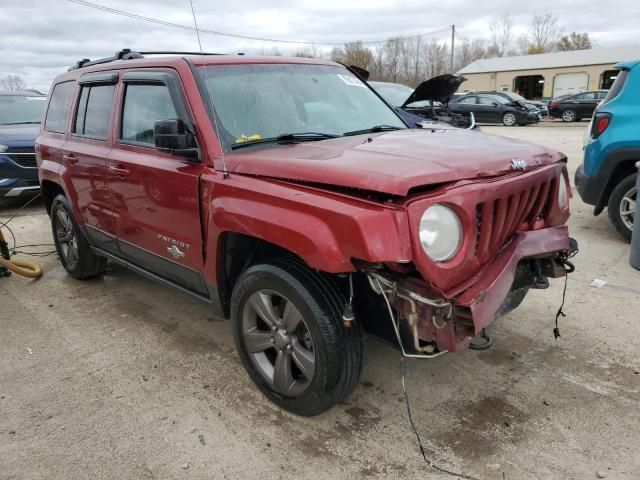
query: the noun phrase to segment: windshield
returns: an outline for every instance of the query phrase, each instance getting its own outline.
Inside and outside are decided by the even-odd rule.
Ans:
[[[229,150],[231,146],[248,141],[277,137],[281,135],[310,132],[339,136],[352,131],[368,129],[380,125],[402,128],[407,128],[400,118],[386,105],[361,81],[344,68],[325,65],[291,64],[246,64],[202,67],[201,73],[217,114],[216,122],[225,150]]]
[[[43,109],[46,103],[46,96],[5,95],[0,95],[0,124],[4,125],[17,124],[40,123]]]
[[[528,100],[520,95],[513,92],[502,92],[506,95],[511,99],[513,100],[522,101],[528,101]]]
[[[409,96],[413,93],[413,89],[400,84],[392,84],[376,82],[370,82],[370,84],[376,91],[382,97],[392,106],[402,106]]]

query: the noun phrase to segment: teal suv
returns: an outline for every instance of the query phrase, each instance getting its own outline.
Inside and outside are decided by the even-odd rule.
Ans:
[[[583,201],[594,206],[594,215],[598,215],[607,207],[610,220],[620,234],[630,242],[633,227],[637,195],[636,182],[637,170],[635,165],[640,159],[640,59],[615,65],[619,72],[615,81],[607,96],[597,108],[589,128],[584,150],[584,159],[575,176],[575,185]]]

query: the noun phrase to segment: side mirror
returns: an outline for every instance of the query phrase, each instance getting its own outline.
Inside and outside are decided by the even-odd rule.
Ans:
[[[159,150],[168,151],[189,157],[198,158],[198,151],[194,136],[192,133],[188,131],[183,121],[179,119],[163,119],[155,122],[154,127],[154,139],[155,147]]]
[[[494,102],[491,104],[495,107],[497,107],[499,104],[495,102]]]

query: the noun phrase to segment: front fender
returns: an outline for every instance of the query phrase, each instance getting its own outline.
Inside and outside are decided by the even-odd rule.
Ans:
[[[371,262],[398,262],[411,260],[412,256],[407,215],[403,208],[396,206],[387,206],[289,183],[239,175],[233,175],[225,180],[218,180],[211,190],[207,225],[207,254],[206,269],[208,278],[218,284],[217,253],[220,235],[226,232],[234,232],[261,239],[298,255],[312,268],[331,273],[355,271],[351,260],[355,258]]]

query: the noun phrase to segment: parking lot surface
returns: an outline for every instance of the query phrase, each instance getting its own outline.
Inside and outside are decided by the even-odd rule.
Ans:
[[[250,381],[235,353],[229,323],[213,317],[207,306],[114,265],[103,278],[80,282],[67,276],[54,255],[39,259],[46,273],[35,282],[15,276],[0,280],[0,479],[170,479],[303,478],[326,479],[364,477],[456,479],[432,470],[424,463],[410,428],[401,389],[398,352],[370,338],[366,340],[365,365],[361,384],[347,402],[316,418],[301,418],[285,413],[267,401]],[[429,458],[437,464],[482,479],[542,479],[640,479],[640,319],[640,273],[628,265],[629,246],[615,233],[605,214],[595,217],[577,195],[573,197],[570,230],[581,246],[568,282],[564,318],[560,318],[561,339],[553,339],[554,319],[562,297],[563,280],[552,280],[550,290],[532,291],[519,308],[490,327],[497,343],[491,351],[450,354],[428,361],[410,360],[406,383],[415,422]],[[587,124],[552,124],[523,127],[481,127],[487,133],[515,137],[559,149],[569,156],[570,178],[581,160],[582,137]],[[51,243],[48,216],[37,201],[10,222],[19,245]],[[20,207],[21,201],[0,201],[0,220],[5,220]],[[600,289],[589,286],[596,277],[609,283]],[[24,247],[42,251],[52,247]]]

